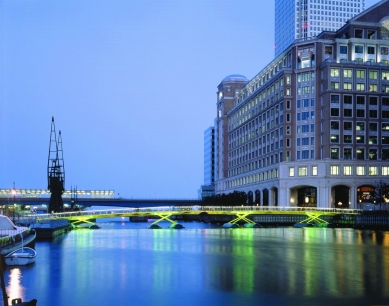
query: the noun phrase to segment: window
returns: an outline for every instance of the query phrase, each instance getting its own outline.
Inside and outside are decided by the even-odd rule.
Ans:
[[[352,96],[345,95],[343,98],[343,103],[346,104],[352,104]]]
[[[377,80],[378,78],[378,71],[370,71],[369,74],[369,79]]]
[[[357,70],[356,73],[356,77],[362,79],[366,78],[365,77],[365,70]]]
[[[389,71],[382,71],[382,80],[388,80],[389,78]]]
[[[318,172],[317,173],[317,169],[318,171],[317,166],[312,166],[312,174],[313,176],[317,176]]]
[[[381,52],[381,55],[388,55],[388,50],[389,52],[388,47],[382,47],[380,48]]]
[[[354,32],[355,38],[363,38],[363,30],[361,29],[355,29]]]
[[[378,98],[376,97],[369,97],[369,104],[372,105],[377,105],[378,103]]]
[[[381,159],[384,160],[389,160],[389,150],[385,149],[383,149],[381,153]],[[389,169],[389,166],[388,167]]]
[[[339,68],[331,68],[330,73],[331,77],[339,77]]]
[[[357,83],[356,86],[356,90],[359,91],[365,91],[365,84],[363,83]]]
[[[298,176],[307,176],[308,174],[307,167],[298,167]]]
[[[289,169],[289,176],[292,177],[296,174],[294,174],[294,169],[295,168],[291,167]]]
[[[365,158],[365,150],[363,149],[359,149],[359,147],[356,151],[356,156],[357,154],[356,158],[359,160],[364,160]]]
[[[365,166],[357,166],[356,169],[356,175],[365,175]]]
[[[344,117],[352,117],[352,109],[344,109]]]
[[[389,137],[387,136],[382,136],[381,141],[382,144],[387,144],[385,145],[389,144]]]
[[[350,148],[344,148],[344,153],[343,158],[346,159],[352,159],[352,149]]]
[[[330,169],[331,173],[331,175],[339,175],[339,166],[335,166],[331,165]]]
[[[353,171],[351,170],[353,170],[352,166],[344,166],[343,169],[343,173],[345,176],[349,176],[353,175]]]
[[[359,131],[364,131],[365,129],[365,123],[363,122],[357,122],[356,125],[356,130]]]
[[[378,87],[377,84],[370,84],[369,87],[369,91],[372,92],[377,92]]]
[[[378,116],[378,111],[376,110],[369,110],[369,118],[377,118]]]
[[[330,142],[333,143],[339,143],[339,135],[337,134],[331,134],[330,138]]]
[[[339,95],[331,95],[331,103],[339,103]]]
[[[353,128],[353,123],[348,121],[345,121],[344,124],[344,130],[348,131],[346,130],[351,131]]]
[[[377,149],[369,149],[369,160],[377,160]]]
[[[369,136],[369,145],[376,145],[377,143],[377,136]]]
[[[331,90],[339,90],[339,82],[331,82]]]
[[[382,166],[382,175],[384,176],[388,176],[389,174],[389,166]]]
[[[389,123],[382,123],[382,131],[384,132],[388,132],[389,130]]]
[[[358,54],[363,54],[363,46],[361,45],[355,45],[355,53]]]
[[[357,104],[360,105],[364,105],[365,103],[365,97],[363,96],[357,96],[356,101]]]
[[[344,143],[351,144],[352,142],[352,135],[344,135]]]
[[[365,136],[361,135],[357,135],[356,138],[356,143],[359,144],[364,144],[365,142]]]
[[[377,131],[377,123],[369,123],[369,130],[372,131]]]
[[[366,117],[365,116],[365,110],[361,109],[357,109],[357,115],[356,113],[357,117],[362,118]]]
[[[325,53],[326,54],[332,54],[332,46],[326,46],[324,47]]]
[[[347,78],[352,78],[352,69],[344,69],[344,77]]]
[[[375,53],[375,47],[369,46],[367,48],[367,54],[374,55]]]
[[[339,159],[339,148],[331,148],[331,159]]]
[[[352,83],[350,82],[344,82],[344,90],[352,90]]]
[[[342,46],[341,44],[340,49],[340,54],[347,54],[348,53],[347,50],[347,46]]]
[[[339,121],[331,121],[331,129],[334,130],[339,130]]]
[[[331,108],[331,116],[339,116],[339,108]]]
[[[377,176],[378,174],[378,167],[374,166],[369,166],[369,176]]]

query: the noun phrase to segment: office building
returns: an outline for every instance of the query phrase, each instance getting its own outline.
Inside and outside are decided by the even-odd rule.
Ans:
[[[305,39],[316,36],[323,31],[335,31],[342,27],[347,21],[364,10],[365,4],[365,0],[345,0],[341,1],[325,0],[275,0],[275,56],[279,55],[297,39]]]
[[[215,178],[215,127],[209,127],[204,133],[204,185],[201,186],[200,193],[200,198],[203,198],[215,195],[215,184],[214,186]]]
[[[358,208],[374,199],[376,182],[380,180],[389,180],[389,1],[383,0],[350,20],[336,32],[324,31],[316,38],[308,40],[297,40],[265,67],[251,80],[236,75],[225,78],[218,86],[216,135],[217,161],[217,173],[215,188],[217,194],[244,191],[257,205],[303,206],[345,208]]]

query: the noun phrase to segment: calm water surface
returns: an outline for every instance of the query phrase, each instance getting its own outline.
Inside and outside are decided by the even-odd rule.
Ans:
[[[12,298],[20,297],[25,301],[37,298],[38,306],[101,305],[295,305],[389,305],[389,232],[358,231],[350,229],[289,228],[237,229],[223,229],[216,226],[194,222],[184,223],[185,230],[148,230],[145,223],[111,222],[101,224],[102,228],[98,230],[75,230],[53,241],[36,241],[36,248],[38,255],[35,264],[25,267],[6,269],[5,274],[8,295]]]

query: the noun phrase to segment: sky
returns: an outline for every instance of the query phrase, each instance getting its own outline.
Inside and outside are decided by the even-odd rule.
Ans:
[[[195,198],[204,178],[203,160],[204,142],[204,131],[211,126],[216,115],[216,90],[222,79],[231,74],[241,74],[251,79],[274,58],[274,1],[252,0],[67,0],[60,1],[41,0],[1,0],[0,5],[0,188],[12,188],[14,183],[19,189],[47,189],[47,166],[52,116],[57,132],[61,129],[65,172],[65,189],[94,190],[115,190],[115,196],[127,198]],[[379,0],[366,0],[366,8],[374,4]]]

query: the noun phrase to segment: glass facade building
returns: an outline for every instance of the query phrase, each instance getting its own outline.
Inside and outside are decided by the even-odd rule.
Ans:
[[[364,10],[365,4],[365,0],[345,0],[341,1],[325,0],[275,0],[275,56],[277,56],[293,43],[295,39],[305,39],[316,36],[323,31],[335,31],[340,28],[350,19]]]

